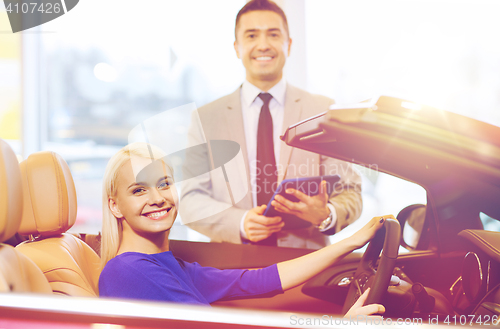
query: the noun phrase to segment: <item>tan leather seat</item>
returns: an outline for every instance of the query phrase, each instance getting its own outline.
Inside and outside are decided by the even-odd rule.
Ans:
[[[14,153],[8,144],[0,138],[0,241],[3,242],[14,236],[21,222],[23,194],[22,193],[21,176],[18,162]],[[16,250],[11,246],[0,243],[0,292],[29,292],[52,293],[49,283],[39,268],[28,258]]]
[[[25,161],[21,162],[21,170],[24,199],[24,208],[21,225],[18,232],[22,235],[31,235],[36,238],[32,241],[25,241],[15,248],[30,258],[40,267],[47,278],[54,293],[73,296],[98,296],[99,257],[85,242],[66,232],[75,223],[77,211],[77,201],[74,183],[67,163],[58,155],[52,152],[38,152],[29,156]]]

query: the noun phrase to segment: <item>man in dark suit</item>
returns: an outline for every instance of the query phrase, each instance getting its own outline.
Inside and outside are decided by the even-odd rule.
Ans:
[[[328,235],[337,232],[358,218],[362,208],[360,177],[348,163],[291,147],[280,141],[279,137],[290,125],[325,111],[335,101],[323,96],[311,94],[286,83],[283,77],[283,68],[290,51],[292,43],[285,14],[274,2],[254,0],[247,3],[238,14],[236,20],[234,49],[246,69],[246,80],[235,92],[200,108],[194,115],[189,134],[190,145],[198,145],[211,140],[230,140],[238,143],[240,147],[240,161],[235,160],[234,168],[221,173],[209,166],[213,161],[211,148],[197,154],[188,154],[187,169],[189,173],[189,163],[206,163],[208,167],[204,174],[185,181],[182,188],[181,217],[189,226],[216,241],[237,243],[248,242],[252,243],[316,249],[328,244]],[[263,216],[267,204],[278,183],[287,178],[327,175],[339,174],[342,178],[338,188],[328,196],[324,183],[319,188],[320,194],[310,197],[296,190],[286,191],[298,198],[300,202],[292,202],[282,197],[275,200],[273,206],[282,213],[290,213],[312,224],[307,228],[284,231],[282,217],[269,217]],[[248,187],[243,193],[235,193],[241,186]]]

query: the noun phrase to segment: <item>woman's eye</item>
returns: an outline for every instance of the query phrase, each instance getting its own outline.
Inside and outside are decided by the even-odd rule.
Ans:
[[[134,195],[139,194],[144,192],[146,190],[143,188],[137,188],[133,190],[133,193]]]

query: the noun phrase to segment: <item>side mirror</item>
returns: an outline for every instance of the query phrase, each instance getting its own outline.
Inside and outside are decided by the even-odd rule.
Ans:
[[[409,250],[417,249],[416,248],[418,244],[425,220],[426,209],[426,205],[422,204],[413,204],[402,209],[397,216],[397,220],[399,221],[401,228],[401,237],[400,244],[405,248]]]

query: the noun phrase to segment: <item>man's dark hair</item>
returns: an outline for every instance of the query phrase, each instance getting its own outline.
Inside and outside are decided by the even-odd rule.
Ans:
[[[251,0],[239,11],[236,18],[235,29],[235,39],[236,36],[238,25],[240,19],[243,14],[254,11],[269,11],[274,12],[281,16],[283,20],[283,24],[288,37],[290,37],[287,20],[286,16],[284,12],[275,2],[267,0]]]

